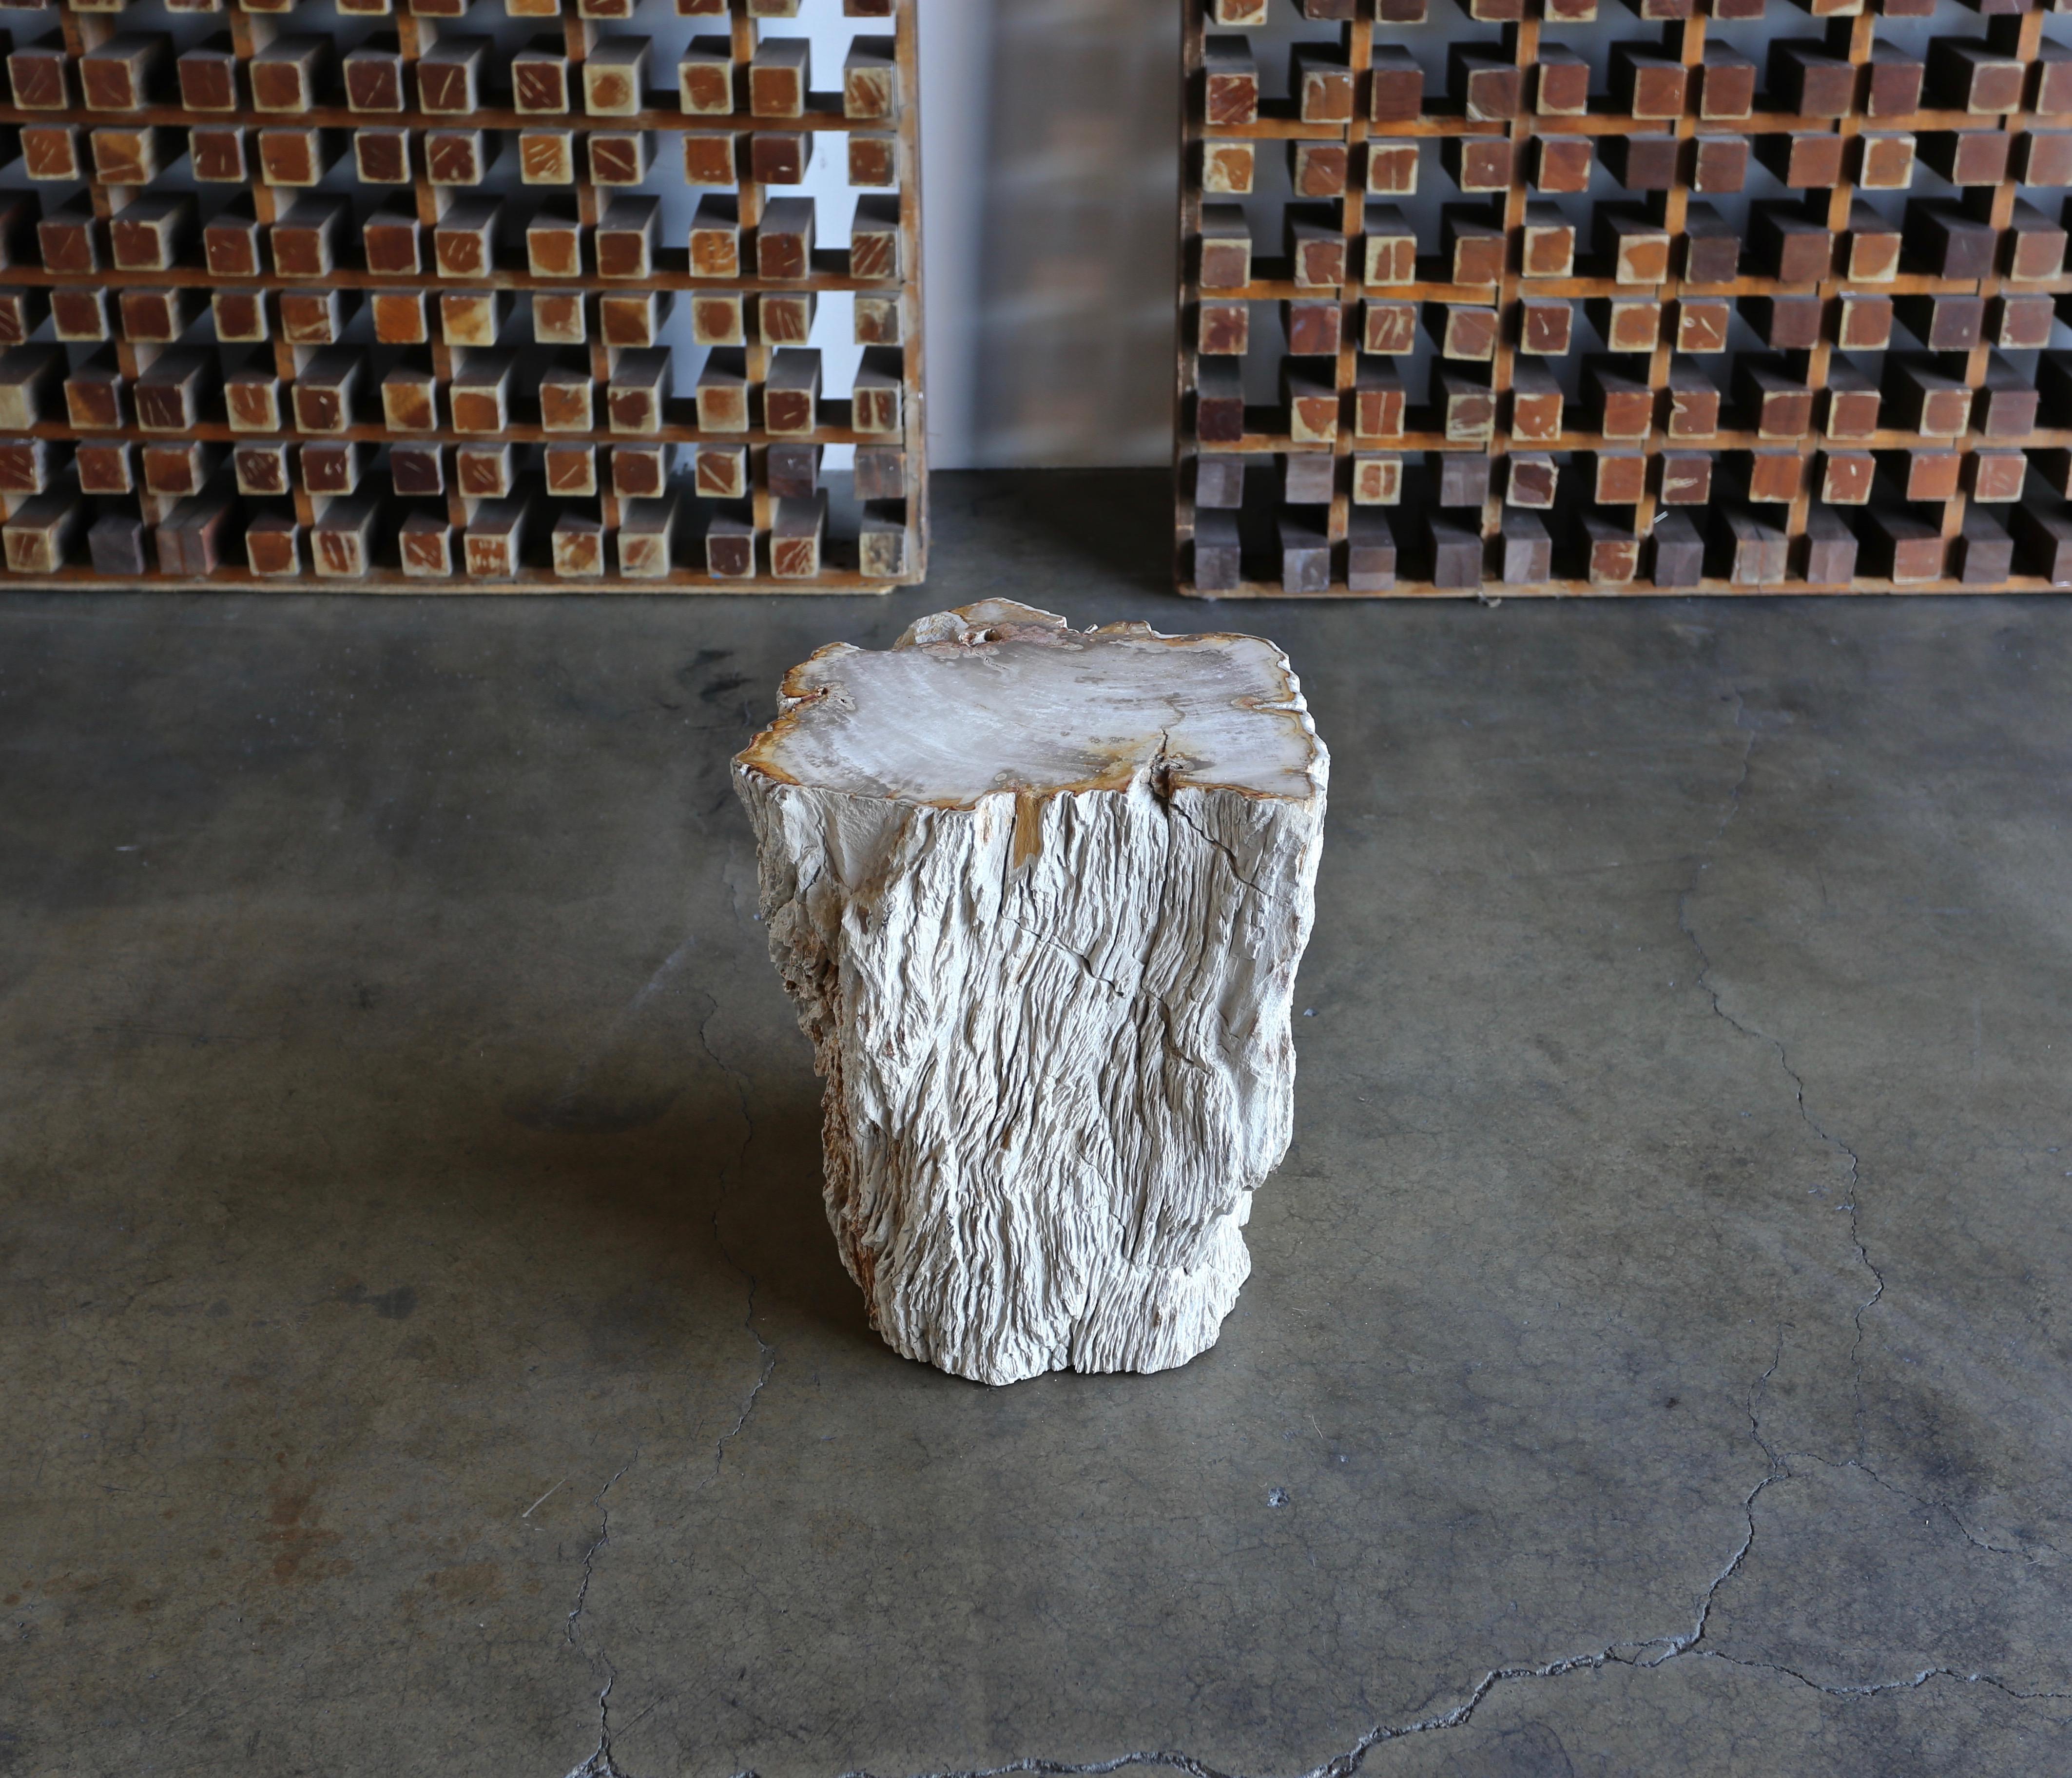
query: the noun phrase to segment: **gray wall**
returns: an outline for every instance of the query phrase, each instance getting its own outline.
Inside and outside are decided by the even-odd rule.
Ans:
[[[936,467],[1160,464],[1170,458],[1180,10],[1172,0],[920,0],[930,435]]]

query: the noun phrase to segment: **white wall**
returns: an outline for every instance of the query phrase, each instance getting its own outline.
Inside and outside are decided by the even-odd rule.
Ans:
[[[927,374],[931,459],[935,467],[1161,464],[1170,459],[1181,10],[1170,0],[920,0]]]

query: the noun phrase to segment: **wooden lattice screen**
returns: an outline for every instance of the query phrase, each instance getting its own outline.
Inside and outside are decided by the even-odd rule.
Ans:
[[[811,590],[882,587],[921,577],[926,540],[915,1],[784,0],[366,0],[70,1],[8,10],[6,147],[19,149],[0,191],[0,538],[14,584],[313,586],[343,590]],[[805,31],[847,47],[816,71]]]
[[[2072,178],[2071,22],[2009,1],[1810,0],[1186,0],[1177,569],[1182,591],[1213,595],[2030,589],[2072,584],[2072,358],[2050,352],[2068,291],[2063,194]]]

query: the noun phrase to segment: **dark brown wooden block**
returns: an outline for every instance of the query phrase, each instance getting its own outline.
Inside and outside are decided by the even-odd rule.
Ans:
[[[1860,548],[1856,534],[1842,517],[1823,505],[1811,507],[1807,514],[1804,579],[1807,584],[1815,585],[1846,585],[1854,578]]]
[[[1704,552],[1703,542],[1692,519],[1680,511],[1658,515],[1653,527],[1649,552],[1651,580],[1658,587],[1669,588],[1699,585],[1703,574]]]
[[[2072,515],[2062,505],[2018,505],[2011,514],[2012,532],[2016,544],[2016,559],[2025,572],[2040,575],[2054,586],[2072,586]]]
[[[2017,56],[1994,49],[1984,39],[1939,38],[1930,41],[1928,60],[1928,89],[1931,98],[1945,106],[1977,115],[1992,115],[2013,111],[2020,107],[2025,77],[2023,64]]]
[[[2010,161],[2011,137],[1999,129],[1977,128],[1922,134],[1917,140],[1918,158],[1951,183],[1965,187],[1996,185],[2008,179]]]
[[[1627,190],[1632,191],[1667,191],[1676,183],[1679,144],[1671,135],[1622,135],[1608,138],[1599,150],[1610,172]]]
[[[1773,42],[1769,47],[1768,91],[1785,111],[1797,117],[1840,119],[1850,111],[1856,84],[1856,72],[1844,57],[1833,54],[1815,39],[1786,39]]]
[[[1827,276],[1832,268],[1836,240],[1826,226],[1791,206],[1759,203],[1751,208],[1749,236],[1752,249],[1768,274],[1785,283],[1811,283]]]
[[[1782,184],[1794,189],[1828,190],[1841,182],[1846,142],[1838,134],[1828,133],[1807,133],[1771,132],[1755,138],[1755,155]]]
[[[1425,519],[1426,544],[1431,563],[1431,579],[1434,586],[1470,589],[1479,587],[1483,579],[1484,548],[1478,525],[1432,513]]]
[[[1441,508],[1482,508],[1490,498],[1493,462],[1486,454],[1451,451],[1434,454],[1430,460],[1434,478],[1434,497]]]
[[[1967,458],[1966,489],[1972,500],[1989,504],[2008,503],[2020,500],[2025,486],[2029,466],[2027,456],[2019,450],[1981,450]]]
[[[1906,510],[1873,507],[1865,508],[1858,531],[1864,570],[1872,576],[1888,578],[1896,585],[1919,584],[1942,578],[1945,545],[1936,528]]]
[[[1586,578],[1594,585],[1617,587],[1630,585],[1638,576],[1641,550],[1640,542],[1630,528],[1600,512],[1585,511],[1579,515],[1577,523],[1585,548]]]
[[[116,578],[134,578],[149,572],[146,552],[146,528],[141,515],[122,510],[103,512],[88,528],[87,537],[88,561],[97,573]]]

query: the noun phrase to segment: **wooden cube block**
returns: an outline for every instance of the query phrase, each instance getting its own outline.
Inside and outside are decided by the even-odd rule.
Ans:
[[[733,279],[742,276],[742,232],[736,202],[730,198],[709,195],[701,199],[690,226],[689,269],[693,277]],[[652,243],[655,216],[654,200],[620,198],[613,201],[613,209],[627,205],[626,216],[646,243]],[[623,277],[646,276],[651,248],[628,238],[623,251],[614,251],[614,264],[628,268],[608,275]],[[603,249],[603,228],[600,227],[600,257]]]
[[[2027,478],[2028,458],[2021,450],[1980,450],[1967,458],[1967,487],[1973,501],[1991,504],[2012,503],[2021,499]]]
[[[1899,298],[1893,306],[1895,315],[1922,345],[1934,351],[1967,351],[1983,343],[1987,301],[1979,297],[1914,295]]]
[[[80,182],[88,179],[90,161],[81,131],[68,126],[29,125],[22,127],[19,139],[26,173],[31,179],[52,182]]]
[[[1424,76],[1422,68],[1413,55],[1402,46],[1376,41],[1372,51],[1369,84],[1369,117],[1375,123],[1401,122],[1416,119],[1422,108]],[[1227,120],[1234,123],[1251,123],[1256,117],[1256,80],[1255,73],[1252,115]],[[1211,110],[1210,121],[1218,121]]]
[[[1441,248],[1453,281],[1464,285],[1488,285],[1500,282],[1505,266],[1507,238],[1501,224],[1480,213],[1451,209],[1442,212]],[[1383,281],[1370,277],[1367,281],[1412,281],[1411,278]],[[1414,277],[1414,261],[1410,267]]]
[[[49,444],[42,439],[16,438],[0,440],[0,493],[17,495],[39,493],[50,483],[52,470],[52,454]]]
[[[1730,283],[1738,277],[1744,230],[1717,212],[1710,204],[1693,197],[1687,205],[1684,230],[1683,276],[1688,282],[1709,285]]]
[[[1669,437],[1679,441],[1708,438],[1718,431],[1721,400],[1719,389],[1700,367],[1688,359],[1673,359],[1668,375],[1668,397],[1666,429]]]
[[[1657,487],[1658,499],[1665,506],[1706,506],[1712,499],[1713,458],[1708,453],[1684,450],[1670,450],[1662,453]]]
[[[80,56],[78,68],[81,99],[85,110],[98,112],[125,112],[142,109],[151,103],[159,72],[171,64],[170,38],[158,32],[119,32]]]
[[[88,559],[96,573],[113,577],[136,577],[149,572],[145,545],[146,528],[140,515],[127,511],[116,511],[102,513],[87,530]]]
[[[1572,305],[1564,299],[1527,298],[1518,304],[1518,348],[1520,352],[1534,356],[1558,356],[1568,354],[1572,343],[1573,311]]]
[[[429,114],[453,116],[471,113],[479,107],[481,76],[491,45],[487,38],[464,35],[439,39],[417,62],[416,69],[420,109]]]
[[[417,365],[404,364],[393,367],[384,376],[380,387],[384,427],[393,432],[431,431],[437,429],[436,380],[430,370]]]
[[[1507,473],[1505,499],[1507,505],[1540,511],[1552,509],[1559,482],[1558,466],[1552,455],[1514,453],[1507,458]]]
[[[500,351],[465,353],[453,376],[450,393],[453,429],[458,433],[500,435],[508,425],[509,391],[515,364],[512,354]]]
[[[459,494],[468,499],[500,499],[510,494],[516,482],[516,468],[512,449],[508,443],[471,442],[457,446],[454,454],[455,479]]]
[[[754,117],[785,118],[803,116],[806,109],[809,50],[808,40],[802,38],[765,38],[756,47],[748,68],[749,109]]]
[[[262,113],[303,113],[319,105],[319,88],[327,70],[331,52],[331,39],[314,35],[291,33],[275,39],[257,50],[248,67],[253,109]]]
[[[898,200],[865,195],[858,198],[851,224],[849,268],[852,278],[870,281],[890,281],[900,277],[902,269],[902,236]],[[807,233],[808,262],[810,269],[811,230]],[[811,205],[811,199],[787,200]],[[758,254],[765,236],[758,235]]]
[[[1926,71],[1926,64],[1906,49],[1889,43],[1875,43],[1872,47],[1868,73],[1864,79],[1865,114],[1874,118],[1909,116],[1919,108]]]
[[[285,496],[290,492],[296,446],[282,441],[240,441],[233,447],[232,457],[234,485],[240,494],[260,498]]]
[[[1699,585],[1703,574],[1704,544],[1690,516],[1679,511],[1659,515],[1652,531],[1648,552],[1651,583],[1659,588]]]
[[[1285,216],[1287,250],[1296,285],[1310,289],[1334,289],[1346,282],[1347,273],[1347,245],[1337,212],[1330,207],[1290,206]]]
[[[72,88],[68,55],[61,40],[54,39],[14,49],[6,58],[13,103],[18,110],[62,112],[70,109]]]
[[[1430,461],[1434,476],[1433,497],[1441,508],[1482,507],[1489,500],[1491,488],[1492,461],[1486,454],[1451,451],[1434,454]]]
[[[1982,128],[1925,134],[1918,138],[1917,150],[1919,158],[1951,183],[1965,187],[1997,185],[2008,179],[2012,162],[2012,138],[2001,129]]]
[[[771,536],[771,560],[772,577],[779,579],[812,579],[820,572],[827,513],[827,495],[822,491],[807,499],[777,501]]]
[[[1454,44],[1449,50],[1449,88],[1471,121],[1504,121],[1518,115],[1523,108],[1523,71],[1500,55],[1488,52],[1477,47]]]
[[[897,117],[902,105],[902,87],[894,38],[861,35],[854,39],[843,68],[843,107],[845,117],[859,122],[885,122]],[[1346,103],[1350,117],[1350,75],[1346,78]]]
[[[377,500],[367,495],[331,502],[311,529],[312,565],[318,577],[355,579],[365,577],[375,566],[375,539],[380,509]]]
[[[527,185],[567,186],[575,183],[577,174],[574,138],[571,132],[558,129],[531,129],[518,132],[517,138],[521,181]]]
[[[1536,139],[1534,149],[1534,185],[1540,191],[1551,193],[1579,193],[1589,190],[1593,161],[1593,147],[1589,137],[1543,137]]]
[[[2029,282],[2057,277],[2064,269],[2067,244],[2066,230],[2027,200],[2017,198],[2012,207],[2004,254],[2004,271],[2009,281]]]
[[[735,108],[731,43],[726,37],[694,37],[678,61],[678,79],[680,109],[689,116],[721,116],[731,114]]]
[[[198,294],[187,289],[124,289],[118,294],[118,309],[122,338],[134,343],[168,344],[178,340],[199,311]]]
[[[421,345],[429,343],[430,334],[425,293],[418,290],[374,292],[370,299],[374,333],[377,343],[390,345]]]
[[[1889,345],[1894,308],[1891,299],[1856,293],[1844,293],[1838,303],[1836,343],[1844,351],[1883,351]]]
[[[1937,437],[1959,437],[1967,429],[1973,394],[1961,379],[1938,368],[1934,361],[1895,357],[1887,359],[1883,390],[1889,422],[1895,429]]]
[[[1310,298],[1292,301],[1281,306],[1283,330],[1289,354],[1297,356],[1336,356],[1342,341],[1342,310],[1337,302]],[[1243,310],[1246,319],[1240,324],[1248,336],[1249,304],[1215,305],[1220,309]],[[1204,331],[1211,305],[1203,304]],[[1236,355],[1243,355],[1244,345],[1235,347]]]
[[[439,277],[452,278],[483,278],[493,276],[496,270],[498,236],[501,229],[502,208],[498,199],[474,196],[454,200],[432,229],[434,262]],[[613,207],[627,199],[614,199]]]
[[[366,128],[356,130],[352,137],[356,175],[361,184],[409,184],[413,176],[410,132],[405,129]]]
[[[319,495],[347,495],[356,491],[365,465],[361,446],[351,440],[327,439],[308,442],[301,450],[302,480],[306,492]]]
[[[75,486],[64,483],[18,504],[0,527],[0,544],[9,572],[19,574],[51,574],[63,567],[86,512]]]
[[[1626,190],[1636,191],[1667,190],[1676,183],[1679,145],[1676,138],[1665,135],[1614,136],[1605,140],[1601,148],[1607,168]]]
[[[1899,228],[1886,222],[1873,206],[1859,198],[1850,204],[1844,254],[1846,277],[1858,282],[1889,282],[1897,276],[1901,256],[1901,237]]]
[[[847,137],[847,181],[852,187],[880,189],[894,187],[902,183],[898,139],[894,136],[857,132]],[[1235,156],[1229,151],[1241,146],[1248,150],[1252,145],[1222,144],[1210,146],[1219,151],[1207,157],[1214,182],[1205,185],[1204,190],[1221,193],[1238,189],[1223,182],[1238,176]],[[722,180],[701,180],[693,177],[691,183],[731,183]],[[687,168],[690,159],[689,138],[686,138]]]
[[[1439,412],[1443,436],[1450,442],[1474,443],[1488,441],[1494,435],[1496,415],[1495,396],[1487,383],[1456,369],[1434,368],[1430,380],[1433,405]]]
[[[1980,434],[1991,439],[2025,437],[2037,425],[2040,398],[2035,382],[2010,361],[1995,352],[1989,360],[1984,380],[1973,402],[1973,421]]]
[[[1903,133],[1883,133],[1860,137],[1856,182],[1860,189],[1875,191],[1903,191],[1911,187],[1915,168],[1916,146],[1914,136]]]
[[[571,111],[574,87],[571,68],[565,43],[552,37],[536,37],[512,57],[510,64],[514,109],[521,115],[563,115]]]
[[[615,35],[601,39],[590,51],[582,68],[586,108],[590,116],[625,117],[635,116],[644,109],[646,75],[651,43],[645,36]]]
[[[1351,498],[1355,506],[1391,506],[1400,503],[1403,485],[1403,462],[1400,454],[1392,453],[1359,452],[1353,457]]]
[[[1749,118],[1753,112],[1758,70],[1756,64],[1723,43],[1707,43],[1699,73],[1698,116],[1705,121],[1730,121]]]
[[[1641,499],[1645,493],[1649,459],[1643,454],[1637,453],[1597,453],[1586,460],[1585,469],[1593,500],[1598,505],[1631,506]]]
[[[1684,297],[1677,302],[1675,346],[1678,352],[1704,355],[1722,352],[1727,348],[1733,317],[1733,304],[1725,299]]]
[[[393,489],[400,496],[413,498],[442,495],[446,491],[444,448],[436,444],[398,441],[389,446],[389,470]]]
[[[1786,283],[1815,282],[1828,275],[1832,267],[1835,239],[1823,223],[1818,222],[1794,208],[1783,205],[1758,203],[1750,211],[1749,238],[1753,251],[1769,274]]]
[[[508,299],[504,293],[496,291],[442,292],[439,299],[442,338],[450,345],[458,347],[488,347],[496,345],[508,310]]]
[[[1393,439],[1403,436],[1406,410],[1405,390],[1400,373],[1387,358],[1362,358],[1357,368],[1354,394],[1355,437],[1362,441]]]
[[[437,129],[426,131],[424,139],[425,170],[428,182],[435,186],[454,187],[474,187],[483,183],[493,155],[496,137],[474,129]]]
[[[542,473],[549,495],[557,497],[592,497],[598,492],[594,448],[590,445],[550,442],[542,447]]]
[[[615,445],[610,452],[611,479],[614,494],[619,498],[652,498],[660,496],[668,487],[671,454],[668,446],[651,445]]]
[[[1416,236],[1412,227],[1400,209],[1392,204],[1368,203],[1364,209],[1364,282],[1370,285],[1410,283],[1416,281]]]
[[[160,355],[138,378],[134,391],[137,424],[146,431],[190,432],[200,422],[202,404],[216,384],[218,372],[213,353],[181,347]]]
[[[1669,274],[1671,236],[1664,224],[1626,207],[1605,205],[1596,211],[1597,247],[1601,256],[1609,261],[1614,281],[1622,284],[1656,284],[1664,280]],[[1531,205],[1527,206],[1527,269],[1530,273]]]
[[[340,199],[312,195],[297,198],[269,232],[274,268],[284,277],[326,277],[335,269],[343,236],[351,213],[348,206]]]
[[[608,427],[615,433],[652,433],[660,430],[663,416],[663,400],[668,387],[670,359],[668,352],[657,350],[635,350],[621,353],[605,392]],[[747,430],[745,376],[738,381],[742,402],[740,424],[723,428],[713,427],[706,419],[701,400],[699,425],[705,429]]]
[[[1482,584],[1485,549],[1478,526],[1434,513],[1427,516],[1424,528],[1431,582],[1436,586],[1453,589],[1474,589]]]
[[[635,502],[625,509],[615,540],[619,574],[628,578],[658,578],[670,573],[672,564],[672,541],[676,524],[676,505],[672,498]]]
[[[415,578],[446,578],[454,573],[453,534],[450,523],[436,513],[420,511],[409,513],[397,529],[397,541],[400,565],[405,575]]]
[[[169,162],[168,152],[159,131],[150,126],[100,126],[91,132],[90,142],[96,180],[107,187],[147,186]],[[171,158],[177,158],[177,148],[170,150]]]
[[[1681,117],[1685,109],[1688,70],[1672,55],[1633,43],[1622,42],[1613,44],[1610,64],[1610,88],[1614,104],[1637,120],[1672,120]]]
[[[1563,390],[1552,372],[1540,363],[1521,359],[1513,364],[1511,421],[1512,437],[1517,441],[1548,444],[1558,441],[1562,431],[1564,403]]]
[[[1864,569],[1868,575],[1890,579],[1895,585],[1922,584],[1942,578],[1945,546],[1938,531],[1926,522],[1903,510],[1866,507],[1859,532]]]
[[[80,429],[114,429],[127,425],[125,384],[113,352],[99,351],[63,376],[62,391],[70,425]],[[48,375],[36,371],[35,359],[16,360],[14,351],[0,356],[0,408],[15,417],[0,419],[0,424],[26,425],[35,424],[51,405]]]
[[[1837,439],[1868,439],[1877,431],[1881,417],[1881,397],[1878,386],[1868,375],[1844,361],[1830,363],[1827,379],[1827,393],[1823,429],[1827,437]]]
[[[1592,298],[1586,305],[1587,314],[1607,350],[1616,353],[1651,352],[1662,336],[1663,304],[1654,298]]]
[[[1830,133],[1764,133],[1755,138],[1755,155],[1782,184],[1794,189],[1829,190],[1841,182],[1846,142],[1840,134]]]
[[[1768,89],[1778,105],[1792,115],[1810,118],[1838,118],[1848,114],[1857,82],[1856,71],[1844,57],[1831,53],[1823,43],[1813,39],[1782,39],[1770,44]]]
[[[1248,126],[1257,121],[1260,91],[1258,70],[1248,39],[1242,36],[1211,35],[1205,40],[1202,54],[1205,121],[1213,129]]]
[[[2021,105],[2025,75],[2024,66],[2017,55],[1997,50],[1982,39],[1939,38],[1930,42],[1927,84],[1931,97],[1942,105],[1978,115],[1995,115],[2017,110]]]
[[[1995,345],[2007,350],[2039,349],[2049,344],[2055,318],[2054,306],[2051,298],[2041,296],[2009,295],[1993,299],[1988,306],[1987,338]]]
[[[2017,558],[2025,572],[2041,576],[2054,586],[2072,585],[2072,516],[2061,506],[2021,506],[2015,507],[2011,515]]]
[[[355,48],[343,59],[341,68],[347,109],[361,113],[400,113],[406,109],[405,61],[400,50],[393,44],[375,41]]]
[[[1644,381],[1601,363],[1592,363],[1585,372],[1585,387],[1597,420],[1597,429],[1607,439],[1645,439],[1651,425],[1655,401],[1654,392]]]
[[[1823,507],[1815,506],[1807,512],[1804,577],[1807,584],[1816,585],[1847,585],[1854,577],[1860,548],[1855,533],[1840,515]]]
[[[1710,194],[1739,192],[1745,186],[1749,157],[1748,141],[1742,136],[1707,136],[1697,138],[1692,144],[1690,182],[1693,191]]]

